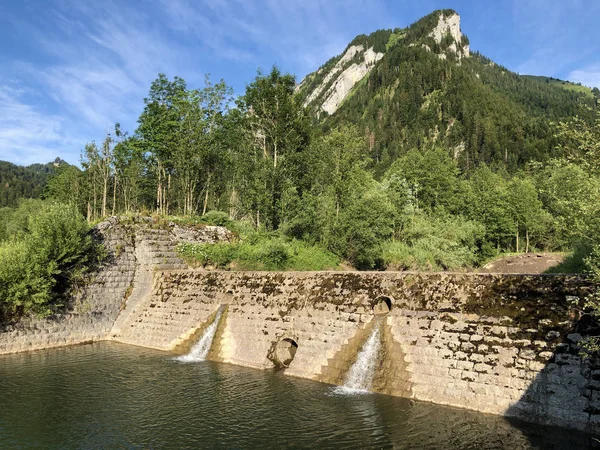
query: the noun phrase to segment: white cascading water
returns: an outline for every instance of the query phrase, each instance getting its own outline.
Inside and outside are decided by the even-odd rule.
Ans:
[[[217,312],[213,321],[206,329],[199,341],[194,345],[188,354],[178,357],[177,360],[184,362],[194,362],[205,361],[212,344],[219,322],[221,316],[223,311],[223,307],[220,307]]]
[[[348,371],[344,385],[337,387],[334,391],[341,394],[348,394],[365,393],[370,390],[376,367],[381,346],[380,329],[380,323],[377,323],[367,340],[358,354],[355,362]]]

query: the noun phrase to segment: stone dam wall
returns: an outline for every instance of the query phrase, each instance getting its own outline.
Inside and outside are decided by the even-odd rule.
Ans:
[[[585,297],[590,287],[586,280],[578,277],[474,274],[358,273],[349,272],[293,273],[208,272],[185,270],[156,273],[152,289],[113,337],[121,342],[184,353],[212,321],[218,308],[225,304],[226,310],[220,321],[209,359],[261,369],[285,366],[285,374],[340,385],[376,320],[383,320],[383,349],[378,362],[373,391],[496,414],[502,414],[544,424],[566,426],[594,432],[600,432],[600,368],[579,358],[577,343],[581,337],[577,332],[567,302],[567,296]],[[378,316],[374,310],[384,302],[392,305],[389,313]],[[282,363],[290,343],[296,348],[292,360]]]
[[[189,270],[173,249],[180,240],[211,241],[226,239],[217,228],[204,230],[158,229],[148,226],[128,228],[114,220],[98,229],[109,250],[109,259],[85,288],[75,294],[63,312],[47,319],[32,319],[0,328],[0,354],[103,340],[111,340],[185,354],[212,322],[219,307],[224,307],[208,359],[260,369],[283,368],[285,374],[333,384],[341,384],[374,326],[381,326],[382,346],[377,363],[373,391],[517,418],[544,424],[566,426],[600,434],[600,362],[579,358],[577,323],[567,300],[569,296],[583,298],[592,287],[585,278],[568,276],[371,272],[315,272],[309,273],[225,272]]]

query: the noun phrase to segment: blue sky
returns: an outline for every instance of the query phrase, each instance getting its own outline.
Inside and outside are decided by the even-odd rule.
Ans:
[[[341,51],[359,33],[369,33],[380,28],[404,27],[435,9],[453,8],[461,15],[463,32],[469,36],[472,49],[478,50],[498,63],[520,73],[545,75],[581,82],[589,86],[600,86],[600,39],[597,35],[600,0],[421,0],[417,2],[406,0],[119,0],[0,0],[0,159],[22,164],[49,161],[59,156],[71,163],[78,163],[80,151],[88,140],[100,141],[117,120],[132,133],[150,84],[159,72],[183,77],[190,87],[201,87],[205,74],[209,73],[214,81],[223,77],[239,95],[260,67],[267,70],[274,64],[301,78]]]

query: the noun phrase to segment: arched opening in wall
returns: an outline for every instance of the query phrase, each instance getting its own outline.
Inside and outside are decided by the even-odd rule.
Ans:
[[[375,301],[373,305],[373,313],[376,315],[383,315],[387,314],[391,311],[392,305],[392,299],[387,296],[379,296]]]
[[[275,350],[275,363],[280,367],[285,368],[289,367],[295,356],[298,346],[297,342],[292,339],[288,338],[284,338],[277,343]]]

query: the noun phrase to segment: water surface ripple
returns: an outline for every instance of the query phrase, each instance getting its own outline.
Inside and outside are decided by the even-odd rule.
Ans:
[[[331,394],[332,386],[285,376],[282,372],[254,370],[210,362],[182,363],[165,353],[112,343],[95,344],[0,357],[0,449],[120,449],[317,448],[481,449],[587,448],[594,442],[589,436],[559,429],[538,427],[478,413],[379,395],[341,396]]]

